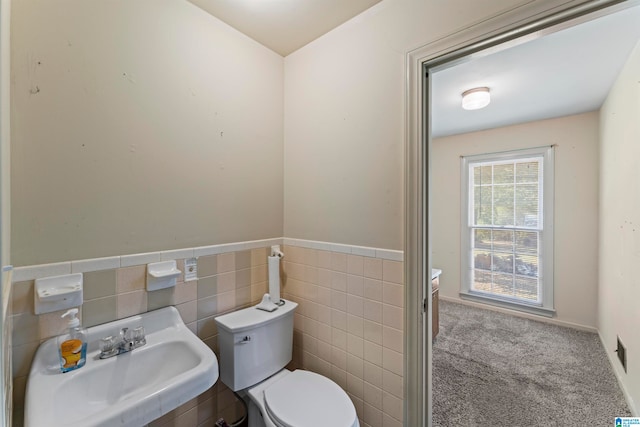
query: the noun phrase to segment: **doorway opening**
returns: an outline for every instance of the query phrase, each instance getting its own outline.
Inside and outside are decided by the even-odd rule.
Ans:
[[[460,298],[460,250],[450,258],[456,260],[448,273],[438,255],[451,255],[447,250],[435,246],[438,231],[444,230],[435,224],[437,212],[434,207],[439,201],[432,191],[434,182],[442,183],[443,179],[433,175],[437,159],[433,154],[434,130],[440,125],[435,98],[438,73],[480,59],[550,36],[583,23],[592,21],[638,5],[637,1],[613,2],[600,2],[596,1],[534,21],[520,20],[510,28],[498,30],[477,29],[414,51],[408,56],[408,100],[407,193],[406,248],[405,252],[407,287],[407,301],[411,301],[413,306],[407,306],[407,336],[405,368],[407,372],[405,421],[413,425],[431,425],[432,403],[432,356],[433,304],[429,298],[431,281],[428,274],[433,268],[442,269],[439,292],[441,297]],[[458,171],[458,179],[447,182],[455,192],[449,192],[448,197],[456,201],[458,208],[446,213],[460,227],[460,176]],[[511,259],[512,284],[516,282],[518,255],[514,248]],[[485,128],[465,129],[460,133],[479,132],[505,125],[494,123]],[[511,308],[510,302],[498,299],[493,305]],[[452,246],[460,245],[461,237],[451,236]],[[542,141],[528,148],[555,144]],[[493,147],[489,152],[506,151],[505,147]],[[593,109],[565,114],[572,115],[587,113]],[[458,109],[461,91],[455,93]],[[531,273],[531,269],[525,271],[526,263],[520,263],[522,271]],[[468,87],[484,86],[478,82],[472,82]],[[566,323],[582,323],[569,318]],[[528,120],[547,120],[552,116]],[[455,285],[451,289],[448,278]],[[450,121],[461,123],[459,118]],[[523,310],[530,313],[536,310]],[[452,133],[443,137],[452,137]]]

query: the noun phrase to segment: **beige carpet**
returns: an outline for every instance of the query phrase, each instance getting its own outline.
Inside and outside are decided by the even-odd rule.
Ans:
[[[433,425],[441,427],[464,426],[505,426],[520,427],[543,426],[613,426],[615,416],[630,416],[629,410],[597,334],[565,328],[454,303],[440,301],[440,331],[433,348]]]

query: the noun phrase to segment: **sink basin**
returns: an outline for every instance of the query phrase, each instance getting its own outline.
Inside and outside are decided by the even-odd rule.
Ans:
[[[218,364],[215,354],[185,326],[177,310],[173,306],[89,328],[88,335],[87,361],[84,367],[67,373],[60,373],[55,337],[41,344],[34,358],[27,384],[25,410],[25,427],[63,427],[121,426],[140,427],[176,408],[210,388],[218,379]],[[117,335],[123,327],[133,328],[144,325],[147,344],[130,352],[106,359],[99,359],[99,339],[111,335]]]

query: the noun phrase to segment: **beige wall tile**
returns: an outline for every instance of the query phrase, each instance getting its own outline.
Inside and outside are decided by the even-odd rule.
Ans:
[[[318,251],[315,249],[308,248],[304,248],[304,250],[303,263],[309,266],[313,267],[317,267],[318,263]]]
[[[147,307],[149,311],[154,310],[168,306],[175,305],[175,288],[167,288],[158,290],[155,291],[147,292]]]
[[[347,353],[347,372],[359,378],[360,379],[364,379],[364,360],[361,358]]]
[[[251,266],[251,252],[252,251],[248,250],[241,251],[235,252],[235,270],[249,269]]]
[[[331,362],[332,360],[332,347],[330,343],[325,342],[321,340],[319,340],[317,345],[318,347],[318,357],[323,360],[327,362]]]
[[[227,252],[229,253],[217,254],[217,270],[218,274],[227,272],[236,271],[235,258],[235,252]]]
[[[337,310],[332,310],[331,315],[331,323],[332,327],[337,328],[343,331],[347,331],[347,315],[345,312]]]
[[[236,274],[235,280],[235,284],[236,288],[238,288],[247,287],[251,285],[251,269],[241,269],[243,270],[238,270],[234,273]]]
[[[332,252],[331,255],[331,270],[341,272],[347,273],[347,254],[342,253]]]
[[[334,328],[332,328],[332,345],[338,348],[339,349],[346,351],[347,349],[347,333],[344,331]]]
[[[181,304],[175,305],[180,314],[184,323],[189,323],[197,321],[197,301],[190,301]]]
[[[347,367],[347,353],[346,351],[334,346],[333,348],[332,346],[332,364],[336,366],[341,369],[346,371]]]
[[[231,272],[221,273],[217,275],[217,279],[218,293],[229,292],[235,290],[236,286],[236,272],[232,270]]]
[[[84,327],[89,327],[115,320],[117,317],[117,301],[115,296],[108,297],[85,301],[82,307],[82,323]]]
[[[383,301],[388,304],[394,305],[398,307],[404,307],[404,286],[398,284],[383,282]]]
[[[387,370],[383,369],[383,389],[384,391],[392,394],[397,397],[401,399],[403,398],[403,377],[392,372]]]
[[[383,281],[390,282],[399,284],[403,284],[403,263],[401,262],[387,260],[383,260]]]
[[[217,255],[210,255],[198,257],[197,262],[197,267],[198,273],[197,271],[198,278],[202,278],[215,275],[218,271],[217,266]]]
[[[330,325],[328,324],[319,323],[318,326],[318,339],[324,341],[328,343],[332,343],[332,329]]]
[[[261,300],[265,293],[268,293],[268,283],[266,282],[261,282],[259,283],[251,286],[251,296],[252,302],[257,303],[257,302],[262,301]]]
[[[33,313],[34,309],[34,281],[24,281],[22,282],[16,282],[12,284],[11,295],[11,306],[10,313],[12,314],[27,313]]]
[[[331,293],[331,304],[332,308],[346,312],[347,310],[347,294],[343,292],[332,290]]]
[[[360,358],[364,357],[363,350],[364,352],[364,340],[361,338],[351,334],[347,334],[347,353],[351,354]]]
[[[379,408],[383,407],[381,403],[379,406],[368,404],[365,399],[364,405],[364,409],[363,420],[368,426],[373,427],[383,427],[382,420],[382,412]]]
[[[388,327],[383,325],[383,346],[387,348],[392,349],[400,353],[404,353],[404,345],[403,334],[400,330]]]
[[[331,267],[332,253],[328,251],[318,250],[317,253],[317,266],[320,268],[327,269],[331,269]]]
[[[363,264],[363,272],[365,277],[380,280],[382,280],[383,276],[383,264],[382,259],[365,257]]]
[[[218,314],[222,312],[220,308],[219,295],[214,296],[199,298],[197,301],[197,316],[198,320],[208,318]]]
[[[403,423],[399,421],[387,414],[383,412],[382,417],[382,425],[385,427],[403,427]]]
[[[317,285],[318,283],[318,268],[313,266],[306,265],[305,267],[305,271],[304,280],[305,281],[311,284]]]
[[[402,400],[394,396],[389,393],[383,391],[383,413],[401,422],[403,418],[402,406]],[[387,425],[385,420],[385,426]]]
[[[19,377],[28,376],[31,366],[32,361],[36,351],[39,346],[38,341],[16,346],[12,346],[12,377]]]
[[[403,331],[404,318],[403,317],[403,310],[400,308],[386,304],[383,304],[383,325],[392,327]]]
[[[288,260],[291,262],[300,264],[304,263],[304,248],[296,246],[286,246],[286,252],[284,247],[282,248],[283,252]]]
[[[39,339],[41,340],[50,338],[64,333],[68,328],[68,318],[64,319],[61,316],[68,310],[61,310],[55,312],[43,314],[38,316],[39,328]],[[84,318],[80,315],[81,324],[84,325]]]
[[[332,368],[332,375],[331,379],[335,382],[341,387],[345,390],[347,389],[347,375],[346,371],[339,368],[335,365],[333,365]]]
[[[329,307],[331,306],[331,291],[330,289],[319,286],[318,285],[317,292],[317,296],[316,300],[319,305]]]
[[[323,287],[330,288],[332,287],[332,271],[327,269],[319,268],[318,269],[318,285]]]
[[[347,292],[350,294],[362,297],[364,296],[364,279],[362,276],[348,275],[347,278]]]
[[[119,294],[116,296],[117,312],[117,316],[119,319],[139,314],[146,312],[148,308],[147,301],[147,291],[135,291],[123,294]]]
[[[364,294],[365,298],[377,301],[382,301],[382,281],[378,280],[364,278]]]
[[[369,404],[376,408],[382,408],[382,397],[383,393],[381,389],[365,381],[364,386],[364,402]],[[384,381],[384,373],[383,375],[383,383]]]
[[[362,256],[352,255],[347,255],[347,273],[354,275],[363,276],[364,272],[364,259]]]
[[[209,276],[211,277],[202,278],[197,280],[197,298],[200,299],[216,295],[220,293],[218,286],[218,276]]]
[[[347,291],[347,275],[344,273],[334,271],[333,273],[332,271],[332,277],[331,288],[338,291],[345,292]]]
[[[254,284],[268,281],[268,268],[266,264],[261,264],[263,265],[258,265],[251,268],[251,283]]]
[[[392,372],[398,375],[403,375],[403,354],[390,349],[384,348],[382,349],[383,355],[383,368]]]
[[[17,346],[40,340],[39,339],[39,327],[38,316],[31,313],[23,313],[11,316],[11,321],[13,325],[12,336],[12,345]]]
[[[250,305],[251,301],[251,288],[248,286],[242,288],[236,289],[235,294],[235,303],[237,309],[243,308]]]
[[[303,281],[305,280],[305,265],[301,264],[294,263],[290,261],[286,261],[284,262],[287,278]]]
[[[363,317],[364,313],[364,299],[360,297],[352,295],[347,295],[347,312],[355,316]]]
[[[356,316],[347,313],[347,332],[356,336],[360,338],[364,338],[364,321],[362,317]]]
[[[360,422],[362,419],[364,408],[364,404],[362,399],[357,397],[352,393],[347,393],[353,404]]]
[[[363,341],[363,359],[366,361],[376,365],[382,367],[383,363],[383,359],[382,346],[369,341]]]
[[[382,323],[383,319],[382,308],[382,303],[376,301],[365,299],[364,302],[364,309],[363,313],[364,319],[379,323]]]
[[[382,390],[383,382],[383,370],[381,366],[370,362],[365,359],[364,364],[364,380],[368,383]]]
[[[112,296],[116,294],[117,277],[116,276],[116,269],[105,270],[88,272],[83,273],[83,297],[85,301],[98,298]]]
[[[382,331],[382,324],[374,322],[367,320],[363,320],[364,328],[364,339],[375,343],[381,346],[383,342]]]
[[[144,265],[129,267],[117,269],[117,293],[124,293],[138,290],[142,290],[146,288],[146,266]]]
[[[176,284],[174,295],[176,305],[179,304],[190,301],[193,301],[197,299],[198,285],[198,280],[186,282],[180,282]]]
[[[268,246],[261,248],[251,249],[251,266],[266,265],[267,263],[269,253],[270,254]]]
[[[360,378],[347,372],[347,392],[348,392],[356,397],[361,401],[364,397],[364,393],[363,389],[364,385],[364,381]]]
[[[218,334],[218,329],[214,317],[208,317],[197,321],[197,336],[202,339],[206,339]]]

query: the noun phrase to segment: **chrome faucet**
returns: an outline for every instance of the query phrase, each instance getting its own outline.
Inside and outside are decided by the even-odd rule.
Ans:
[[[133,350],[146,344],[146,341],[144,327],[140,326],[135,328],[132,330],[126,327],[121,329],[118,337],[112,335],[101,339],[100,344],[100,359],[104,359],[119,355]]]

